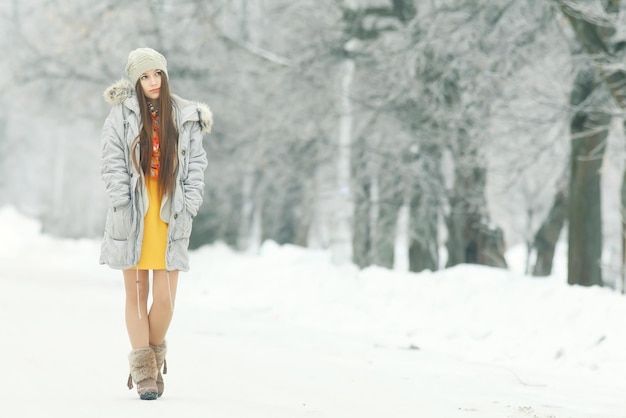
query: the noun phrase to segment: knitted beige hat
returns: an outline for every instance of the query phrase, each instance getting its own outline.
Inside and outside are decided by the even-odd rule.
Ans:
[[[142,74],[147,71],[157,69],[162,70],[168,77],[167,68],[167,62],[164,56],[155,50],[150,48],[137,48],[129,53],[125,70],[134,87]]]

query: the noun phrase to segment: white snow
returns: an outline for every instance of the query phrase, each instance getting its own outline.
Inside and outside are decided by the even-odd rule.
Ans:
[[[523,251],[515,248],[508,255],[511,271],[466,265],[440,271],[415,274],[373,267],[360,271],[352,265],[333,266],[330,252],[264,243],[257,255],[236,253],[222,244],[205,247],[191,253],[191,271],[181,275],[175,317],[168,336],[169,348],[165,395],[156,402],[142,401],[125,387],[128,370],[126,356],[130,348],[125,330],[121,273],[98,264],[98,240],[65,240],[42,235],[39,223],[17,213],[13,208],[0,209],[0,263],[0,327],[2,362],[0,377],[0,416],[5,417],[199,417],[330,417],[426,417],[569,417],[573,418],[626,417],[626,298],[610,289],[573,287],[566,285],[562,247],[554,276],[547,278],[526,277],[517,271],[524,265]]]

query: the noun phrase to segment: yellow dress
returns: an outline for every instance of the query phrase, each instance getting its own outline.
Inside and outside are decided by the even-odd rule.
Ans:
[[[136,268],[143,270],[151,270],[166,269],[165,257],[167,244],[168,224],[162,220],[160,216],[161,202],[161,196],[158,183],[159,170],[160,166],[160,146],[157,113],[151,108],[152,124],[152,155],[150,172],[145,175],[146,188],[149,204],[144,220],[144,228],[141,255]]]
[[[168,224],[163,221],[160,216],[161,200],[158,185],[158,179],[148,175],[146,178],[146,189],[148,196],[149,204],[147,212],[144,218],[144,229],[141,256],[136,269],[147,270],[151,270],[166,269],[165,258],[167,243]]]

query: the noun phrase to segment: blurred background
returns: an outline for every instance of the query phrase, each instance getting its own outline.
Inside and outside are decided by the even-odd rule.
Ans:
[[[203,142],[209,158],[204,203],[194,225],[192,248],[221,241],[240,251],[256,251],[264,240],[330,250],[336,263],[353,262],[360,267],[374,265],[410,271],[435,270],[467,262],[507,268],[506,251],[513,246],[525,246],[527,273],[542,276],[550,274],[556,244],[568,245],[568,283],[623,288],[624,114],[626,91],[624,2],[617,0],[106,0],[6,0],[0,5],[0,206],[13,206],[42,222],[45,233],[72,238],[101,236],[108,202],[99,176],[100,130],[110,108],[101,95],[108,86],[122,77],[129,50],[149,45],[166,55],[173,93],[209,104],[214,114],[214,130]]]

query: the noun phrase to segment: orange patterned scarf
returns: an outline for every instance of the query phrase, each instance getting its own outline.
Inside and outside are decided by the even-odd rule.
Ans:
[[[152,152],[150,172],[152,178],[159,178],[160,158],[160,147],[159,132],[158,111],[149,102],[149,106],[152,120]]]

